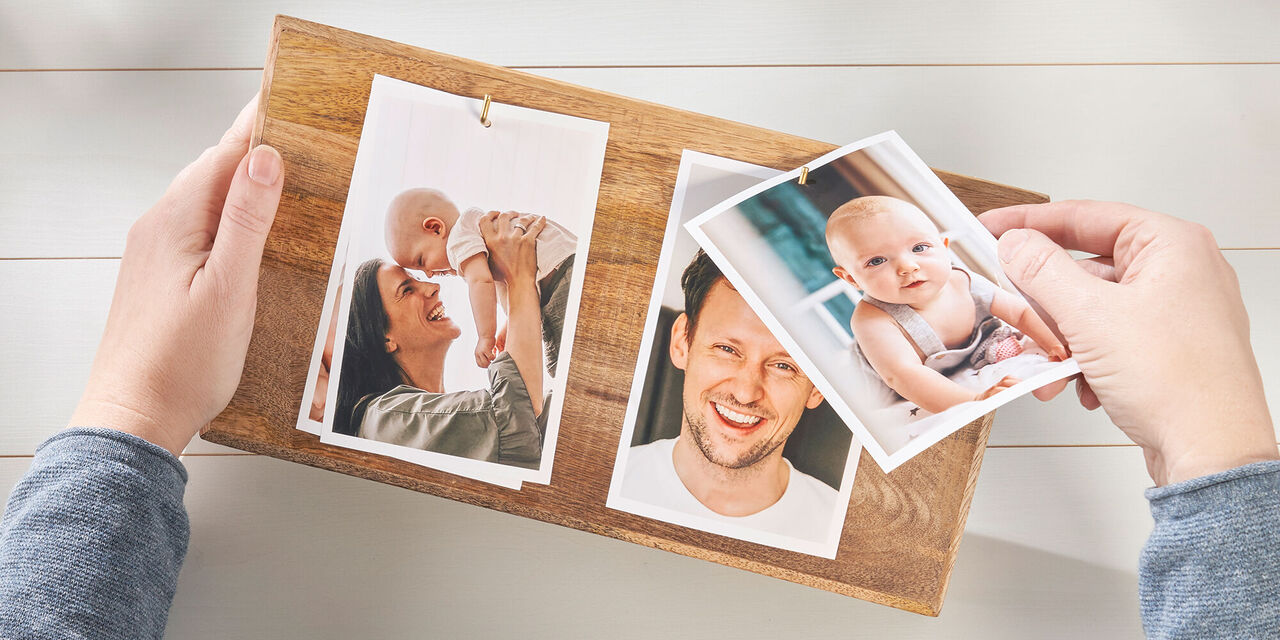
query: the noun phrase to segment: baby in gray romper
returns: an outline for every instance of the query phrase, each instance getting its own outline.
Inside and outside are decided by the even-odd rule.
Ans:
[[[1024,299],[1000,288],[981,276],[953,264],[948,244],[930,218],[910,202],[886,196],[865,196],[844,203],[828,218],[826,240],[835,264],[834,273],[864,292],[863,303],[856,306],[851,322],[856,348],[890,389],[923,409],[936,414],[960,403],[985,399],[1020,381],[1010,376],[975,394],[948,377],[963,369],[976,369],[1022,352],[1026,348],[1041,350],[1050,358],[1066,359],[1066,349]]]

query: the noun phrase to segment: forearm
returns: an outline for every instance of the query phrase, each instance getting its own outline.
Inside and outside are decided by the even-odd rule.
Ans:
[[[161,638],[190,534],[182,499],[187,474],[175,457],[162,449],[133,436],[108,429],[70,429],[50,439],[37,451],[30,470],[13,490],[0,527],[0,637],[45,638]]]
[[[509,311],[506,350],[515,362],[534,406],[535,416],[541,412],[543,372],[543,347],[541,339],[541,313],[537,288],[532,278],[508,283],[508,301]]]
[[[940,373],[921,364],[901,366],[887,371],[882,377],[888,386],[909,401],[924,409],[933,413],[938,413],[958,404],[974,400],[975,393],[950,380]]]
[[[479,338],[493,338],[497,332],[496,303],[497,294],[495,284],[492,279],[476,279],[468,281],[469,299],[472,309],[474,322]]]
[[[1256,638],[1280,636],[1280,609],[1275,605],[1280,595],[1275,576],[1280,576],[1280,460],[1257,463],[1147,491],[1155,524],[1139,562],[1139,588],[1143,623],[1149,638]]]

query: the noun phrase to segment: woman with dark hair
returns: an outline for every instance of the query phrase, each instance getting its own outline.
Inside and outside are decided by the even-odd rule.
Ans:
[[[489,389],[446,392],[443,379],[445,354],[461,332],[439,301],[439,284],[417,280],[396,264],[375,259],[360,264],[355,273],[334,425],[336,432],[430,451],[535,469],[541,462],[543,427],[538,419],[542,410],[542,349],[540,308],[536,280],[536,237],[545,224],[545,218],[492,212],[481,224],[495,276],[508,283],[509,311],[506,350],[488,367]]]
[[[389,319],[381,303],[377,279],[378,271],[386,263],[379,259],[371,259],[359,265],[354,276],[353,292],[346,336],[346,343],[339,386],[334,431],[354,436],[360,424],[352,424],[352,411],[361,399],[371,394],[379,394],[401,384],[404,374],[392,355],[384,347]]]

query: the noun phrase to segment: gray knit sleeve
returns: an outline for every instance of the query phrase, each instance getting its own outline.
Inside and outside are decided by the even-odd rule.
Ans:
[[[1146,491],[1156,524],[1142,552],[1139,567],[1139,593],[1144,627],[1149,638],[1280,638],[1280,460],[1247,465],[1224,472]]]
[[[0,527],[0,638],[161,638],[188,542],[189,524],[182,500],[188,474],[173,454],[140,438],[114,430],[97,428],[72,428],[59,433],[40,446],[26,475],[12,490]]]

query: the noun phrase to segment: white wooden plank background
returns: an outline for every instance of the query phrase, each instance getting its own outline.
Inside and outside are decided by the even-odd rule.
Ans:
[[[941,67],[737,69],[538,69],[538,74],[839,144],[894,128],[933,166],[1045,192],[1058,198],[1085,197],[1132,202],[1209,225],[1223,247],[1280,247],[1279,180],[1273,179],[1280,155],[1280,65]],[[0,257],[119,256],[128,224],[162,192],[170,177],[217,137],[260,83],[257,71],[103,72],[0,73],[0,139],[12,141],[1,155],[0,213],[6,226],[36,220],[0,237]]]
[[[983,0],[965,3],[924,0],[874,3],[833,0],[794,0],[787,2],[716,0],[695,3],[667,0],[633,3],[576,3],[559,0],[515,0],[359,3],[336,0],[288,0],[267,4],[244,0],[204,4],[155,0],[127,0],[89,5],[71,0],[25,3],[9,0],[3,11],[0,56],[4,68],[258,67],[265,58],[264,42],[273,14],[282,13],[503,65],[565,65],[875,64],[1205,63],[1275,61],[1280,55],[1274,28],[1280,21],[1280,7],[1266,0],[1215,3],[1195,0],[1077,1],[1051,0],[1030,5],[1018,0]]]
[[[657,638],[914,638],[1141,637],[1134,561],[1151,523],[1140,491],[1148,482],[1136,447],[989,450],[942,617],[928,618],[694,559],[259,456],[185,457],[190,476],[187,495],[193,533],[167,635],[173,638]],[[0,459],[0,486],[12,486],[28,465],[24,459]]]
[[[125,0],[109,4],[0,2],[0,150],[0,396],[0,486],[7,492],[22,474],[37,443],[63,425],[80,394],[106,314],[125,231],[183,165],[217,137],[257,85],[273,12],[287,13],[628,95],[838,143],[896,127],[931,165],[1063,196],[1125,200],[1209,224],[1240,276],[1271,404],[1280,388],[1278,321],[1280,118],[1280,6],[1273,2],[979,2],[710,2],[691,7],[669,0],[611,7],[563,2],[287,3],[265,6],[239,0],[206,6]],[[942,618],[929,619],[699,561],[270,459],[239,455],[198,440],[189,450],[188,504],[195,533],[170,623],[170,637],[522,637],[652,636],[993,638],[1138,636],[1135,559],[1151,523],[1141,491],[1148,483],[1139,453],[1098,413],[1083,412],[1069,395],[1045,406],[1027,399],[1000,410]]]

